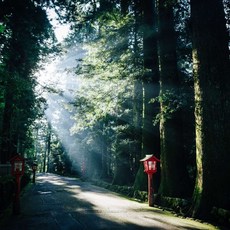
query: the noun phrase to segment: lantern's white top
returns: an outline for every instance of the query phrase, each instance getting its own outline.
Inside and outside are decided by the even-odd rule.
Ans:
[[[153,154],[148,154],[144,157],[146,158],[144,158],[139,161],[145,161],[151,158],[152,156],[153,158]]]
[[[161,161],[152,154],[148,154],[145,156],[146,157],[140,160],[141,161],[154,160],[159,161]]]

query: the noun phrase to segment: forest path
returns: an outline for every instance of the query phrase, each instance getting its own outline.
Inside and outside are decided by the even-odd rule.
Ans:
[[[36,183],[26,190],[21,199],[21,214],[17,216],[11,216],[5,225],[0,227],[3,230],[81,230],[97,230],[106,229],[110,230],[117,229],[137,230],[142,229],[168,229],[172,230],[189,229],[208,229],[206,230],[216,229],[214,226],[187,219],[178,218],[165,211],[152,207],[148,207],[147,203],[140,203],[126,199],[108,190],[92,185],[87,182],[83,182],[78,179],[51,174],[37,174]]]

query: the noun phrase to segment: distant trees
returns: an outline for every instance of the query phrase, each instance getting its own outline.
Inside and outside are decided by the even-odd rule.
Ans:
[[[28,163],[32,165],[35,161],[37,164],[37,172],[48,172],[62,174],[67,174],[76,173],[76,170],[73,169],[72,164],[68,155],[64,147],[59,138],[55,133],[46,117],[42,116],[35,121],[31,127],[32,132],[30,137],[34,140],[33,145],[33,151],[31,155],[27,155],[27,159]]]

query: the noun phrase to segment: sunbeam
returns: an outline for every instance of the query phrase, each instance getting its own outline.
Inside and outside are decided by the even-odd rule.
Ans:
[[[75,136],[70,134],[70,129],[73,125],[74,121],[72,118],[73,115],[76,111],[76,107],[70,104],[74,99],[74,94],[76,90],[80,87],[80,81],[78,77],[74,72],[74,68],[78,63],[78,59],[80,59],[84,56],[85,52],[84,50],[80,48],[75,46],[68,49],[64,55],[63,54],[50,63],[46,64],[45,68],[39,72],[37,80],[38,79],[39,84],[38,87],[38,91],[42,91],[43,96],[46,100],[47,104],[47,108],[45,111],[45,115],[47,119],[50,124],[53,131],[58,137],[66,151],[72,163],[72,167],[77,170],[80,171],[81,153],[79,147],[79,140]],[[41,88],[45,88],[46,90],[41,90]]]

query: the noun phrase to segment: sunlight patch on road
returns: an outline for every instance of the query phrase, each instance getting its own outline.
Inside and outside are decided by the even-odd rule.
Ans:
[[[53,192],[51,191],[38,191],[38,194],[42,195],[51,194]]]
[[[78,185],[69,185],[65,187],[71,190],[75,189],[79,189],[81,187]]]

